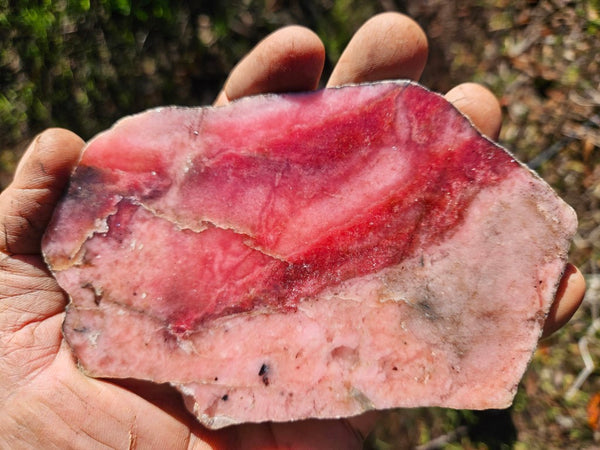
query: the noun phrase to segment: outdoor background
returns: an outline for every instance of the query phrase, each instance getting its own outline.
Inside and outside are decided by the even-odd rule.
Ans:
[[[572,261],[585,273],[589,287],[585,302],[570,324],[539,348],[511,409],[499,411],[474,412],[439,409],[403,410],[391,413],[366,443],[366,448],[380,449],[489,448],[600,448],[600,371],[593,365],[600,362],[598,306],[600,287],[600,77],[600,0],[580,1],[550,0],[531,1],[488,0],[470,1],[414,0],[222,1],[170,2],[162,0],[129,1],[125,0],[0,1],[0,188],[7,186],[20,154],[34,135],[48,126],[64,126],[88,139],[124,115],[163,104],[202,105],[211,103],[229,72],[239,59],[269,32],[288,24],[302,24],[314,30],[324,41],[328,55],[325,71],[329,72],[355,30],[373,14],[391,9],[411,15],[428,33],[431,57],[421,83],[442,93],[460,82],[475,81],[485,84],[498,96],[503,107],[504,121],[500,142],[541,174],[577,212],[581,223],[572,250]]]

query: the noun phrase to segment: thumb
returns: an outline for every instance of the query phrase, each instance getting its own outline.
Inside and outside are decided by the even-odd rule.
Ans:
[[[41,238],[50,219],[53,211],[73,168],[78,161],[84,145],[83,140],[71,132],[63,129],[48,129],[36,137],[26,151],[16,171],[13,181],[0,195],[0,251],[10,255],[21,254],[39,254]]]

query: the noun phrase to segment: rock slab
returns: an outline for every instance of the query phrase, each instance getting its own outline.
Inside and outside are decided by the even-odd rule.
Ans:
[[[63,332],[81,367],[89,376],[170,382],[181,391],[190,410],[206,427],[217,428],[241,422],[280,421],[351,416],[372,409],[423,406],[482,409],[508,407],[534,350],[565,265],[570,242],[577,225],[575,214],[544,182],[503,149],[479,134],[464,116],[440,96],[412,82],[400,81],[343,87],[302,94],[268,95],[243,99],[220,108],[160,108],[124,119],[89,142],[42,242],[45,258],[62,288],[70,295]]]

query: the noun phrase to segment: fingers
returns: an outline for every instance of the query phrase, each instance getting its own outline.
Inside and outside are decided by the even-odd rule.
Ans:
[[[498,138],[500,132],[502,121],[502,114],[500,105],[495,95],[486,88],[476,83],[463,83],[450,90],[445,97],[449,101],[471,120],[475,126],[483,134],[494,140]]]
[[[289,26],[273,33],[262,41],[233,69],[215,103],[216,106],[225,104],[229,101],[246,96],[269,92],[281,92],[313,90],[317,87],[325,61],[325,52],[323,44],[316,34],[305,28],[298,26]]]
[[[450,90],[446,95],[446,99],[453,103],[462,113],[466,115],[481,132],[492,139],[497,139],[501,129],[502,115],[499,103],[493,94],[482,86],[475,83],[464,83]],[[557,291],[556,297],[545,323],[542,338],[547,337],[566,324],[581,304],[585,293],[585,281],[578,269],[569,264],[566,269]]]
[[[78,161],[84,142],[76,135],[66,130],[58,129],[49,129],[36,137],[25,153],[16,171],[13,181],[0,195],[0,251],[9,254],[35,254],[40,252],[40,240],[65,185],[74,166]]]
[[[568,264],[557,291],[555,300],[551,308],[545,323],[542,338],[547,337],[556,331],[567,323],[579,307],[584,297],[586,286],[583,276],[577,268],[570,264]]]
[[[308,91],[317,88],[324,63],[325,52],[322,42],[312,31],[298,26],[292,26],[278,30],[259,43],[233,70],[215,102],[215,106],[223,105],[232,100],[251,95],[268,92]],[[327,86],[395,78],[405,78],[418,79],[425,65],[427,57],[427,41],[424,32],[412,19],[398,13],[386,13],[376,16],[363,25],[355,35],[341,57],[332,74]]]
[[[416,22],[404,15],[397,13],[384,13],[371,18],[357,31],[344,51],[335,67],[327,84],[328,87],[351,83],[356,83],[391,79],[406,78],[415,80],[419,78],[424,68],[427,58],[428,48],[426,35]]]

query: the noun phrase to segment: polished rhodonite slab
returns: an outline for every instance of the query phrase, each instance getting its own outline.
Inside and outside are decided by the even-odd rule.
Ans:
[[[43,251],[51,270],[70,297],[63,332],[85,373],[96,377],[135,378],[175,384],[200,422],[214,428],[237,422],[349,416],[374,408],[436,405],[459,408],[500,408],[509,405],[535,346],[562,273],[576,221],[573,211],[541,180],[500,147],[480,135],[449,102],[413,83],[400,81],[339,88],[303,94],[257,96],[218,108],[161,108],[126,118],[89,143],[44,238]]]

